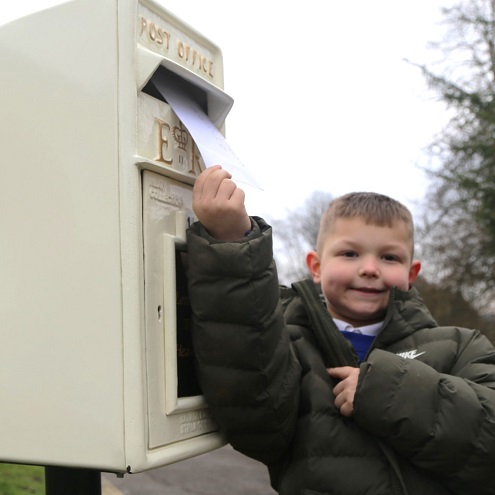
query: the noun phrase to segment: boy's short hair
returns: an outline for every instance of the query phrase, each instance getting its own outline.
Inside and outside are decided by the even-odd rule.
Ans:
[[[370,192],[352,192],[332,200],[321,218],[316,247],[320,254],[323,247],[325,237],[329,234],[335,220],[341,218],[351,218],[360,217],[364,219],[365,223],[373,225],[392,227],[398,222],[404,222],[409,230],[411,241],[411,249],[413,254],[414,246],[414,224],[412,216],[408,208],[398,201],[382,194]]]

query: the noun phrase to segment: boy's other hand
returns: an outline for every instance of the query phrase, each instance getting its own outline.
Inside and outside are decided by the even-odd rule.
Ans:
[[[340,411],[342,415],[348,417],[352,416],[354,407],[354,398],[358,381],[360,369],[358,368],[346,366],[348,367],[340,367],[327,369],[328,374],[333,378],[337,378],[341,381],[334,387],[333,391],[335,398],[335,405]]]
[[[251,221],[245,209],[245,193],[231,179],[232,175],[217,164],[203,171],[197,178],[193,191],[193,209],[199,221],[209,233],[215,238],[222,241],[240,241],[251,228]]]

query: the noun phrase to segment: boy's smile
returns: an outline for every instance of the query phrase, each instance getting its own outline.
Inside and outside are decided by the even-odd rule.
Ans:
[[[320,284],[327,303],[327,307],[331,315],[356,327],[379,322],[383,319],[388,305],[391,288],[395,286],[406,291],[419,273],[420,263],[411,259],[412,253],[411,239],[406,224],[397,222],[391,227],[368,224],[360,217],[353,218],[336,218],[329,234],[325,239],[321,253],[312,252],[308,254],[307,261],[314,281]]]

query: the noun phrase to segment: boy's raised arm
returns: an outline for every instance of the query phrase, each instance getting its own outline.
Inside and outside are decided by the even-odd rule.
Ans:
[[[218,165],[203,171],[196,181],[193,193],[193,208],[198,219],[187,231],[188,247],[188,272],[189,294],[193,316],[191,330],[198,379],[213,416],[232,445],[241,452],[268,464],[279,461],[291,443],[298,412],[300,368],[291,349],[280,302],[280,291],[272,247],[271,227],[261,218],[248,216],[244,204],[244,192],[231,181],[230,174]]]

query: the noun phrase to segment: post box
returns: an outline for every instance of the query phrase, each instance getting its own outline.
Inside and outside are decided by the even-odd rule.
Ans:
[[[2,157],[0,188],[0,335],[0,461],[85,468],[118,473],[144,471],[209,451],[225,444],[205,404],[195,377],[189,331],[190,311],[187,294],[185,229],[194,218],[191,208],[192,186],[204,163],[195,141],[157,87],[174,79],[203,110],[221,133],[233,100],[223,92],[223,63],[220,48],[152,0],[70,0],[0,27],[0,56],[2,71],[0,152]]]

